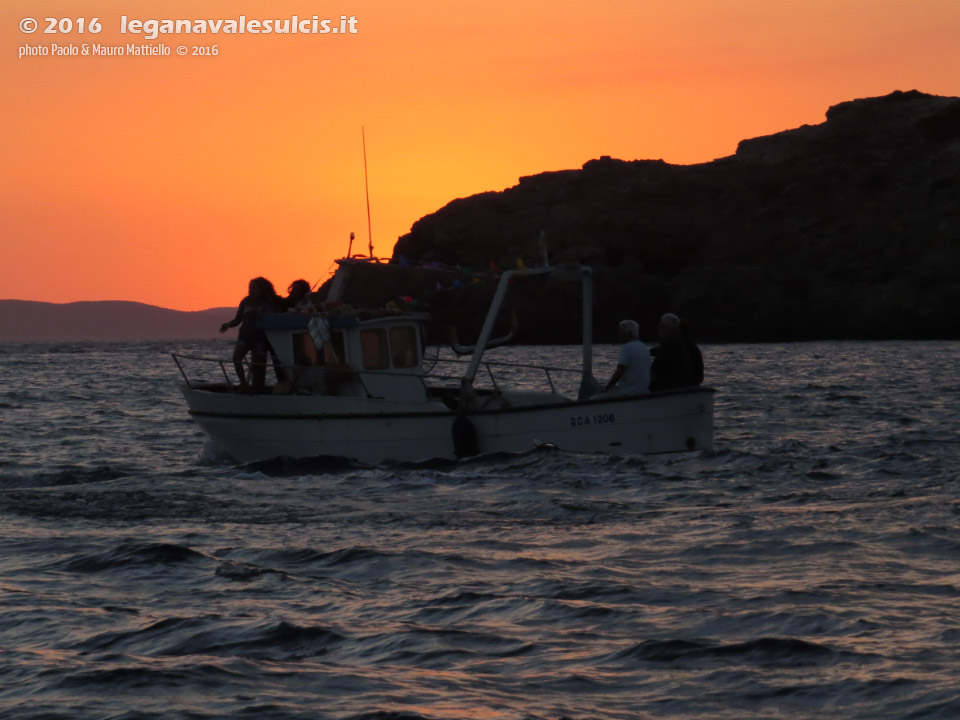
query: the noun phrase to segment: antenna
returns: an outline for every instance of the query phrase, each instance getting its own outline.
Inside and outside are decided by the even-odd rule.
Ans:
[[[373,258],[373,251],[372,234],[371,221],[370,202],[367,167],[367,161],[365,141],[365,130],[362,125],[363,154],[364,160],[364,171],[366,198],[367,215],[368,223],[368,240],[369,256]]]

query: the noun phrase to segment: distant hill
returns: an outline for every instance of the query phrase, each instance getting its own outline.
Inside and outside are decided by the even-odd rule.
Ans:
[[[553,264],[569,260],[591,263],[597,280],[595,326],[598,341],[613,341],[617,320],[629,316],[640,322],[643,339],[654,340],[658,315],[671,310],[688,319],[700,339],[762,341],[825,338],[958,338],[960,329],[960,99],[910,91],[840,103],[827,110],[825,122],[741,142],[734,156],[685,167],[654,160],[593,159],[580,168],[522,177],[515,187],[458,199],[418,221],[394,246],[394,263],[514,268],[519,257],[530,267],[543,255],[537,242],[543,233]],[[578,300],[559,285],[553,290],[533,286],[513,304],[521,312],[521,342],[574,342],[580,327]]]
[[[232,319],[236,308],[217,308],[194,312],[177,311],[135,302],[119,301],[92,301],[61,304],[18,300],[0,300],[0,342],[108,340],[163,339],[199,339],[216,337],[223,322]]]

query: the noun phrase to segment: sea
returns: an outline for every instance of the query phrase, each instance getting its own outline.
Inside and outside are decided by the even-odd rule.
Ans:
[[[960,718],[960,342],[831,342],[703,345],[707,384],[717,389],[713,450],[650,457],[579,454],[544,445],[516,455],[372,465],[331,457],[238,465],[212,451],[186,412],[171,351],[229,358],[229,343],[216,341],[0,345],[0,718],[61,719],[611,720],[641,718]],[[579,347],[500,348],[501,357],[561,366],[579,363]],[[615,366],[616,346],[596,347],[596,376],[605,379]]]

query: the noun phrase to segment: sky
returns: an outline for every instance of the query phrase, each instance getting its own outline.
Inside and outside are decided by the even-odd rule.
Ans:
[[[521,176],[575,167],[600,156],[691,164],[731,155],[740,140],[822,122],[829,105],[911,88],[938,95],[960,96],[960,3],[955,0],[195,0],[4,0],[0,11],[0,298],[46,301],[132,300],[183,311],[237,305],[251,277],[264,275],[282,291],[294,279],[325,280],[356,234],[352,252],[386,257],[415,221],[459,197],[514,186]],[[160,33],[149,39],[152,20],[189,20],[209,28],[218,20],[286,20],[294,16],[348,32],[255,33]],[[166,49],[167,55],[131,55],[127,46]],[[369,237],[364,166],[365,138],[371,233]],[[119,46],[123,55],[95,54]]]

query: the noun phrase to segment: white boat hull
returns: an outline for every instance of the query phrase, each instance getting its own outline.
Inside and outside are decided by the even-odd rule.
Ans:
[[[218,447],[239,463],[282,457],[342,456],[367,462],[404,461],[459,457],[452,428],[457,415],[439,403],[396,403],[371,399],[358,406],[357,399],[319,398],[315,396],[253,395],[231,394],[183,386],[182,390],[194,419]],[[695,388],[634,397],[478,410],[465,415],[475,432],[477,453],[522,452],[547,443],[566,451],[632,455],[711,449],[713,440],[713,389]]]

